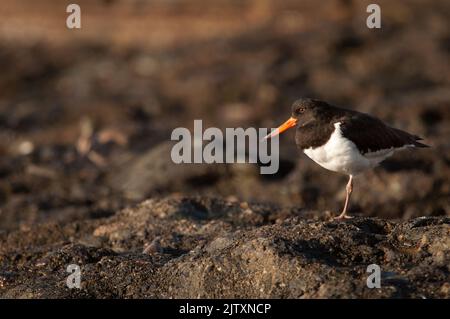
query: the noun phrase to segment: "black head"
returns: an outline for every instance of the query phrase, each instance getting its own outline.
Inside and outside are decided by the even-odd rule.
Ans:
[[[297,120],[300,125],[310,122],[314,120],[323,113],[330,107],[326,102],[318,100],[307,98],[303,98],[295,101],[292,106],[292,112],[291,117]]]
[[[307,124],[312,122],[316,120],[323,115],[326,114],[328,109],[331,107],[325,102],[318,100],[306,98],[302,98],[295,101],[292,106],[292,113],[290,118],[286,122],[281,125],[274,131],[265,138],[272,137],[277,135],[285,131],[290,128]]]

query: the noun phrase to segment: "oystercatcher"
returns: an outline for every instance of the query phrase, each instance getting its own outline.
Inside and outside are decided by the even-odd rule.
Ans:
[[[265,138],[269,138],[277,135],[292,127],[296,127],[295,143],[310,158],[315,162],[326,169],[348,175],[349,179],[346,188],[346,198],[342,212],[336,219],[352,218],[346,214],[353,188],[353,177],[369,169],[373,168],[396,151],[404,148],[429,147],[429,146],[419,142],[423,138],[389,126],[378,119],[367,114],[334,106],[319,100],[304,98],[294,102],[292,106],[292,114],[289,119]]]

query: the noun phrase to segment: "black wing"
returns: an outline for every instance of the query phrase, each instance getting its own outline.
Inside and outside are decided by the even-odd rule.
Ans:
[[[353,141],[361,153],[373,152],[385,149],[396,148],[400,148],[404,146],[423,147],[430,147],[422,143],[418,142],[421,138],[401,130],[394,128],[388,126],[380,120],[366,114],[354,112],[356,113],[351,116],[338,121],[341,122],[341,129],[343,136]]]

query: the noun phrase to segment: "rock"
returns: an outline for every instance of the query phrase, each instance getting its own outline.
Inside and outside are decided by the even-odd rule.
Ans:
[[[39,225],[32,228],[0,235],[0,298],[58,298],[79,297],[108,298],[383,298],[448,298],[448,281],[450,274],[450,217],[423,217],[401,222],[359,216],[345,222],[331,221],[318,212],[303,212],[292,208],[225,200],[205,197],[184,197],[174,196],[148,200],[132,208],[127,208],[110,217],[65,226]],[[81,270],[81,289],[69,289],[66,285],[67,274],[66,269],[69,264],[78,264]],[[378,264],[381,270],[381,288],[369,289],[366,284],[369,264]]]
[[[175,191],[180,189],[184,186],[189,187],[205,185],[209,184],[214,180],[223,175],[225,167],[219,164],[213,165],[175,164],[171,158],[171,150],[175,142],[165,142],[160,144],[141,155],[134,157],[130,160],[120,165],[117,170],[111,172],[110,177],[112,187],[125,193],[127,197],[134,199],[140,200],[144,199],[147,195],[159,191]]]

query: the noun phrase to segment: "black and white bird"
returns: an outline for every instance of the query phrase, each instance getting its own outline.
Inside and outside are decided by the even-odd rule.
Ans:
[[[331,105],[323,101],[303,98],[294,102],[292,106],[292,114],[289,119],[265,138],[269,138],[277,135],[292,127],[296,127],[295,143],[310,158],[315,162],[326,169],[348,175],[349,179],[346,188],[346,198],[342,212],[336,219],[351,218],[346,214],[353,188],[353,177],[376,166],[396,151],[406,148],[429,147],[420,142],[420,137],[389,126],[373,116],[355,111],[341,108]]]

